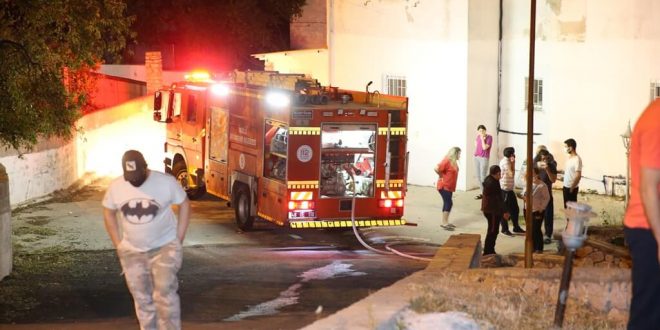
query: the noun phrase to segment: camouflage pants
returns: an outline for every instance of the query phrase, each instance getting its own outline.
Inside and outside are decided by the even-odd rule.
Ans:
[[[177,273],[181,267],[182,261],[182,247],[177,239],[163,246],[146,252],[139,252],[118,248],[117,251],[127,285],[133,297],[137,316],[141,329],[180,329],[180,302],[178,294],[178,282]]]

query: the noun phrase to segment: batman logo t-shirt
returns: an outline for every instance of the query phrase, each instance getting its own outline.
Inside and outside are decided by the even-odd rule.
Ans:
[[[129,222],[133,224],[145,224],[149,223],[154,220],[160,209],[159,205],[156,201],[152,199],[136,198],[137,199],[132,199],[124,203],[120,208],[120,210],[124,218]]]
[[[187,196],[185,192],[173,176],[151,170],[147,180],[139,187],[134,187],[121,176],[112,181],[103,199],[102,205],[106,208],[118,211],[122,234],[121,247],[137,251],[146,251],[160,247],[176,239],[176,217],[171,207],[172,204],[181,204]]]

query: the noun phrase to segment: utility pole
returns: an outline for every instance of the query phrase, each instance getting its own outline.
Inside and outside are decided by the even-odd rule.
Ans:
[[[533,251],[532,228],[532,187],[533,161],[533,154],[532,150],[533,146],[534,120],[534,81],[535,45],[536,7],[536,0],[531,0],[530,21],[529,62],[528,84],[527,121],[527,157],[526,189],[527,195],[525,198],[526,207],[525,212],[525,222],[526,226],[525,241],[525,268],[533,268],[533,263],[532,255]]]

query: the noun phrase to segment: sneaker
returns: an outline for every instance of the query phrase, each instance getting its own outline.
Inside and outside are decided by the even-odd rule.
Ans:
[[[544,239],[544,244],[551,244],[552,242],[551,238],[547,237]]]
[[[512,233],[509,231],[502,231],[502,235],[503,234],[510,237],[514,237],[513,233]]]
[[[455,225],[450,223],[450,224],[445,225],[448,227],[455,228],[457,227]]]
[[[521,228],[514,228],[513,231],[515,233],[526,233],[524,232],[526,231]]]
[[[454,228],[447,225],[441,225],[441,229],[442,228],[448,231],[454,231]]]
[[[484,195],[480,194],[474,197],[476,198],[474,199],[479,200],[483,198],[483,196]]]

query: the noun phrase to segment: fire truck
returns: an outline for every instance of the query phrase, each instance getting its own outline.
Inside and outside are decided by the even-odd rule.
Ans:
[[[186,76],[186,80],[157,91],[154,98],[154,119],[166,124],[165,171],[175,176],[192,200],[207,192],[225,200],[234,208],[238,227],[249,231],[257,218],[293,228],[330,228],[353,227],[398,226],[407,224],[403,217],[407,172],[407,98],[370,92],[368,84],[364,92],[321,86],[316,80],[301,74],[287,74],[265,71],[234,71],[224,79],[214,80],[208,74],[197,72]]]

